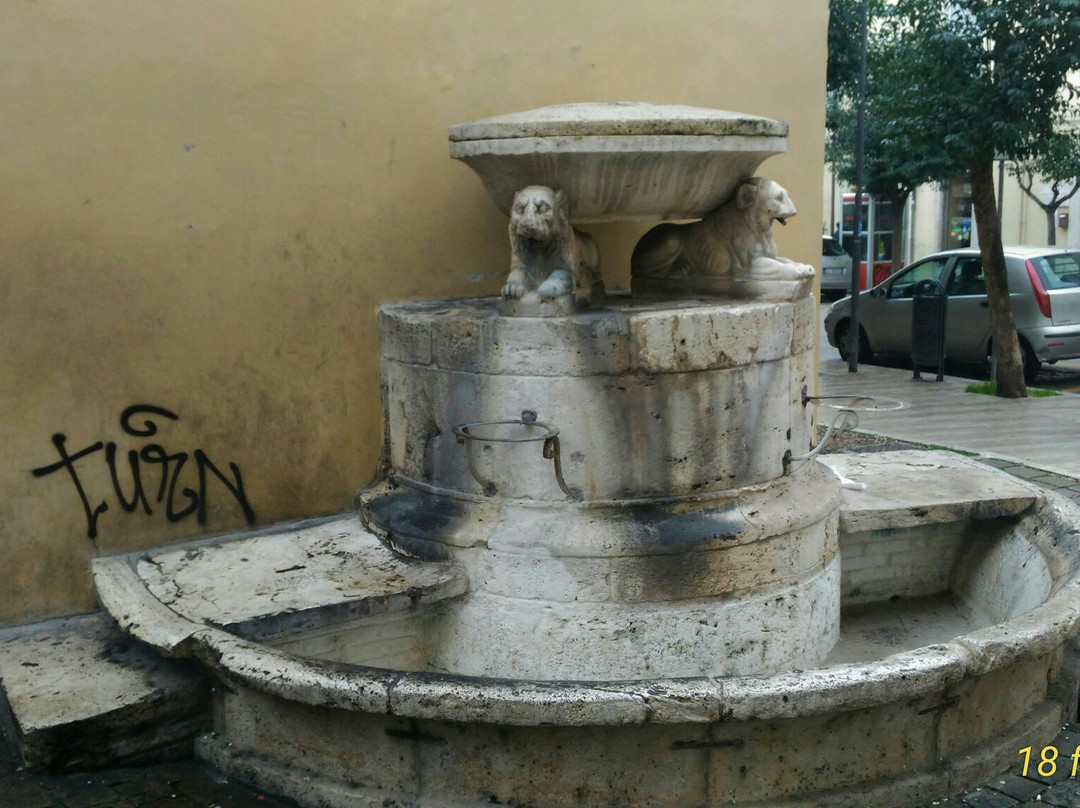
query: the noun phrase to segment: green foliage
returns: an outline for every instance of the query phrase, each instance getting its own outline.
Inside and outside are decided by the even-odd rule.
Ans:
[[[1048,181],[1068,182],[1080,179],[1080,134],[1075,130],[1056,133],[1046,147],[1031,163],[1033,170]]]
[[[860,54],[860,38],[861,0],[831,0],[828,34],[827,90],[831,93],[853,94],[857,91]]]
[[[872,25],[873,43],[868,49],[867,188],[878,188],[884,180],[906,189],[924,181],[969,176],[987,286],[999,380],[998,396],[1023,397],[1022,365],[1009,296],[993,186],[992,169],[994,159],[1023,160],[1047,152],[1056,132],[1064,129],[1078,91],[1069,83],[1069,73],[1080,70],[1080,0],[887,0]],[[835,81],[829,122],[838,141],[845,110],[851,106],[850,82]],[[837,69],[846,61],[837,57]],[[889,167],[874,166],[875,159]],[[843,160],[837,160],[843,177]]]
[[[997,383],[991,380],[967,385],[965,391],[969,393],[992,395],[997,395]],[[1058,391],[1040,388],[1028,388],[1027,393],[1032,397],[1052,397],[1060,395]]]
[[[906,118],[893,112],[894,97],[905,94],[906,88],[897,82],[903,73],[905,55],[896,48],[890,28],[885,23],[891,13],[889,3],[871,0],[867,60],[866,109],[866,145],[863,168],[863,185],[867,192],[902,203],[915,187],[929,181],[954,175],[961,172],[944,151],[915,148]],[[854,154],[857,116],[859,0],[831,0],[829,73],[851,70],[850,75],[830,79],[827,106],[826,158],[841,181],[853,186],[855,179]],[[852,43],[832,33],[833,25],[848,26]],[[834,40],[843,50],[833,53]],[[854,47],[854,58],[848,51]]]
[[[896,198],[921,183],[967,174],[974,164],[1000,158],[1023,160],[1043,153],[1071,111],[1074,92],[1068,81],[1068,72],[1080,69],[1080,0],[896,0],[892,3],[871,0],[867,69],[866,151],[863,182],[870,192]],[[858,25],[860,0],[830,0],[827,158],[842,181],[852,180],[858,70]]]
[[[1080,187],[1080,135],[1074,130],[1055,132],[1038,153],[1010,164],[1010,172],[1015,176],[1025,193],[1040,205],[1044,210],[1052,212],[1075,194]],[[1034,179],[1039,176],[1050,184],[1051,198],[1044,202],[1033,190]]]
[[[1042,152],[1070,111],[1073,94],[1067,76],[1080,67],[1080,0],[896,0],[883,24],[882,33],[894,55],[889,66],[891,89],[883,103],[883,113],[903,130],[912,149],[945,154],[954,165],[967,168],[999,158],[1023,159]]]

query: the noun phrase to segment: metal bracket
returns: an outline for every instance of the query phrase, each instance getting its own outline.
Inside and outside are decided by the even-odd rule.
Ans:
[[[902,411],[910,408],[910,404],[901,400],[881,396],[858,394],[852,394],[825,396],[809,396],[808,391],[808,386],[804,385],[802,389],[802,396],[801,400],[804,407],[810,404],[819,407],[855,412],[869,412]]]
[[[850,409],[841,409],[833,419],[821,440],[808,453],[796,456],[789,450],[785,453],[782,460],[783,464],[784,474],[788,473],[793,462],[800,462],[812,459],[822,451],[828,443],[837,429],[845,429],[849,430],[857,428],[859,421],[857,413]]]
[[[543,441],[542,458],[553,460],[555,477],[560,489],[565,493],[570,500],[581,501],[584,497],[580,490],[568,486],[563,475],[559,437],[559,430],[537,420],[537,413],[532,410],[524,410],[519,419],[511,419],[475,422],[454,426],[452,430],[459,445],[465,444],[470,473],[483,488],[485,495],[492,496],[499,492],[494,482],[482,476],[476,466],[472,448],[473,442],[519,443]],[[481,435],[475,432],[479,427],[517,425],[541,431],[537,434],[514,436]]]
[[[911,407],[908,403],[895,399],[879,396],[856,394],[825,396],[809,396],[808,386],[804,385],[801,392],[801,401],[804,408],[809,404],[839,411],[829,424],[823,437],[809,452],[801,455],[793,455],[789,449],[782,458],[784,474],[789,472],[791,464],[812,459],[824,449],[837,430],[853,430],[859,426],[858,412],[902,411]]]

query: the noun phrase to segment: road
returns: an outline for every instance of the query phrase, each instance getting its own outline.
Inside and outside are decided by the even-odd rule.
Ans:
[[[1034,384],[1030,386],[1072,393],[1080,393],[1080,359],[1058,361],[1055,365],[1044,364]],[[827,360],[839,360],[839,352],[828,343],[824,326],[824,318],[831,301],[823,300],[819,314],[819,359],[823,362]],[[946,361],[946,374],[977,380],[984,380],[990,378],[987,369],[962,363],[955,363]],[[873,363],[882,366],[900,368],[911,368],[910,362],[899,359],[879,359]],[[923,371],[923,377],[929,375],[927,371]]]

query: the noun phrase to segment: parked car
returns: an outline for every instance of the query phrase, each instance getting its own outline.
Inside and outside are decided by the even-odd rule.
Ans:
[[[829,236],[823,236],[821,287],[822,293],[837,292],[843,293],[850,290],[851,281],[852,259],[838,240]]]
[[[922,259],[859,295],[859,361],[870,361],[877,354],[911,355],[912,298],[920,281],[939,280],[948,296],[946,323],[946,355],[949,359],[986,363],[991,352],[990,317],[979,250],[967,249],[940,252]],[[1024,363],[1024,375],[1028,384],[1034,380],[1042,363],[1080,357],[1080,250],[1051,247],[1005,247],[1008,285]],[[851,300],[849,296],[832,304],[824,321],[828,340],[847,359]]]

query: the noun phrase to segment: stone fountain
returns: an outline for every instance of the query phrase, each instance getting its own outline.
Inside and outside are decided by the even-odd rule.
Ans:
[[[845,472],[867,484],[866,492],[842,491],[838,476],[812,458],[813,382],[816,326],[812,268],[777,256],[770,228],[796,213],[781,185],[753,175],[761,161],[785,149],[784,123],[726,112],[643,103],[555,106],[453,126],[450,155],[472,166],[509,220],[510,268],[499,299],[385,305],[379,314],[385,438],[382,472],[358,497],[356,515],[95,562],[101,600],[125,630],[168,654],[200,659],[218,680],[214,732],[199,740],[199,753],[228,771],[313,806],[901,805],[963,787],[1011,764],[1018,748],[1043,743],[1076,711],[1075,667],[1064,663],[1080,618],[1077,509],[977,463],[923,452],[853,458]],[[606,293],[597,246],[575,224],[640,218],[697,222],[658,224],[643,237],[632,257],[633,294]]]

